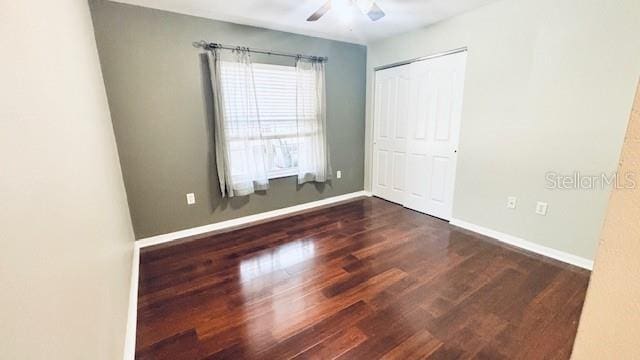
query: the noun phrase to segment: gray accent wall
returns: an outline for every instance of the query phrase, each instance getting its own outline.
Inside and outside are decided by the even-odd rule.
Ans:
[[[90,1],[96,37],[132,220],[137,239],[199,226],[363,190],[364,176],[365,94],[366,47],[359,45],[234,24],[101,0]],[[299,187],[294,176],[272,180],[268,191],[229,200],[221,197],[215,168],[210,93],[207,65],[203,60],[203,50],[192,47],[192,42],[202,39],[213,42],[330,57],[327,67],[327,109],[328,137],[333,171],[342,170],[342,177],[324,185],[310,183]],[[254,56],[254,62],[262,62],[294,65],[294,59],[271,56]],[[195,192],[196,205],[187,206],[185,194]]]

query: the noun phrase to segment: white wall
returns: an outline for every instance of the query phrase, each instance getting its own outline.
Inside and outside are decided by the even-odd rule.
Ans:
[[[0,7],[0,168],[0,359],[122,359],[133,243],[133,237],[104,88],[100,71],[88,5],[85,0],[25,1],[0,0]]]
[[[593,259],[610,189],[591,191],[546,190],[545,173],[552,171],[567,173],[579,171],[586,174],[615,171],[637,79],[640,72],[640,0],[503,0],[426,28],[371,44],[368,49],[367,149],[366,174],[370,175],[371,163],[370,158],[373,69],[378,66],[465,46],[469,48],[453,216],[459,219],[588,259]],[[549,202],[549,216],[542,217],[533,213],[537,200]],[[519,197],[518,210],[506,210],[506,198],[511,195]],[[366,178],[365,187],[370,190],[370,179]]]

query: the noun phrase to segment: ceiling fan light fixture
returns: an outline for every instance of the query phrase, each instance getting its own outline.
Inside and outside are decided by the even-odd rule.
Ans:
[[[382,9],[375,3],[373,3],[371,8],[369,10],[366,15],[374,22],[382,18],[386,15]]]

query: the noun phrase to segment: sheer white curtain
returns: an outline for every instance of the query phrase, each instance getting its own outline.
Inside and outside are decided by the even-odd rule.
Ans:
[[[326,119],[325,80],[325,62],[320,60],[310,60],[298,58],[296,65],[297,86],[296,95],[297,128],[298,136],[298,184],[312,181],[317,182],[325,182],[331,178],[331,170],[327,142]]]
[[[264,141],[261,135],[260,120],[258,108],[250,52],[246,49],[239,48],[233,51],[233,61],[222,63],[218,49],[214,49],[208,53],[214,100],[214,122],[216,161],[222,195],[230,197],[247,195],[259,190],[266,190],[269,185],[267,171],[267,161]],[[222,87],[222,82],[236,84],[232,87]],[[233,77],[233,81],[225,81],[225,77]]]

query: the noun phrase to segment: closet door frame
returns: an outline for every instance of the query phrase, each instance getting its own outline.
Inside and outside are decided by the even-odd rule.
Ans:
[[[377,132],[377,116],[376,112],[379,93],[377,93],[378,89],[377,83],[378,79],[377,75],[378,71],[403,66],[409,67],[413,63],[460,53],[467,52],[467,47],[463,47],[455,49],[417,58],[380,66],[374,68],[373,81],[372,107],[371,118],[371,129],[372,134],[369,146],[371,156],[370,159],[370,177],[372,195],[378,196],[375,191],[376,171],[377,171],[375,147]],[[457,125],[457,135],[456,133],[457,142],[455,152],[455,162],[451,182],[452,189],[451,192],[451,213],[448,218],[443,220],[449,221],[453,211],[453,205],[455,194],[455,181],[457,170],[457,157],[459,142],[459,138],[461,126],[461,118]],[[406,156],[405,158],[405,169],[406,167]],[[407,175],[405,173],[405,182]],[[405,206],[402,202],[399,204]]]

